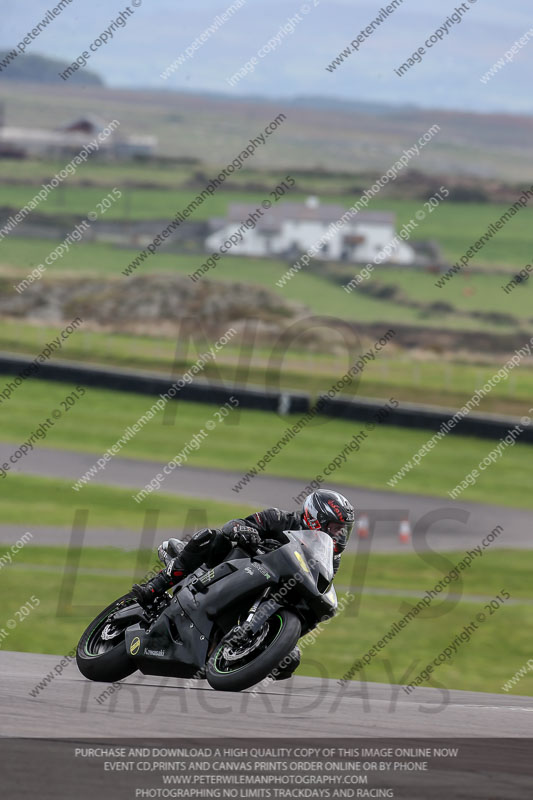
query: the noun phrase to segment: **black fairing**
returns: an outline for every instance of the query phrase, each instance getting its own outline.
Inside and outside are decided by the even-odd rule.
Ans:
[[[333,550],[330,538],[318,531],[292,531],[281,535],[280,547],[270,552],[261,553],[251,558],[238,548],[232,550],[225,561],[212,569],[200,568],[178,585],[169,604],[149,627],[143,620],[126,629],[126,647],[131,659],[143,673],[187,678],[196,675],[205,665],[213,646],[237,624],[241,624],[254,604],[267,593],[268,597],[261,601],[270,615],[276,609],[285,605],[301,617],[303,633],[316,626],[319,620],[335,615],[336,601],[332,593],[325,594],[333,576],[332,558]]]

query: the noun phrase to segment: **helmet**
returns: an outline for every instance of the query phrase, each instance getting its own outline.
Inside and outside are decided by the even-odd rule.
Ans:
[[[319,529],[336,538],[343,534],[347,540],[353,528],[355,515],[353,505],[342,495],[336,491],[320,490],[308,495],[304,501],[302,509],[302,516],[305,526],[310,529]]]

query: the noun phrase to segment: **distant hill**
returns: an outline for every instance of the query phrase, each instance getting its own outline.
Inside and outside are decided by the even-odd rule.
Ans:
[[[35,126],[35,109],[39,108],[39,127],[53,129],[58,121],[89,114],[120,120],[123,133],[154,135],[159,139],[158,155],[197,159],[216,168],[230,163],[252,138],[258,137],[272,120],[280,118],[277,130],[253,153],[253,168],[267,171],[299,169],[358,175],[386,171],[405,150],[416,147],[426,131],[438,124],[440,131],[411,163],[411,168],[426,174],[502,180],[511,183],[533,182],[533,116],[490,114],[374,104],[328,99],[318,96],[285,100],[260,97],[234,98],[226,94],[144,89],[108,88],[99,84],[81,87],[71,81],[49,84],[1,80],[15,67],[13,62],[0,76],[0,101],[4,103],[5,124],[16,127]],[[80,70],[74,75],[91,74]]]
[[[62,60],[58,60],[43,56],[27,54],[20,54],[1,72],[1,79],[9,81],[26,81],[35,83],[54,84],[64,84],[63,80],[59,77],[59,73],[64,71],[71,64]],[[80,69],[71,75],[68,82],[72,84],[91,86],[104,86],[104,82],[98,74],[84,69]],[[0,55],[0,61],[8,55],[9,51],[1,50]]]
[[[288,100],[288,99],[276,101],[297,108],[305,108],[326,111],[344,111],[348,113],[363,113],[377,115],[387,115],[399,112],[414,111],[421,110],[414,104],[392,104],[355,100],[345,100],[341,98],[309,95],[310,96],[297,96]]]
[[[357,100],[345,100],[341,98],[318,95],[299,95],[291,98],[283,97],[269,97],[253,94],[235,96],[226,92],[206,91],[199,91],[189,92],[181,89],[182,94],[198,97],[205,97],[206,99],[226,102],[230,100],[232,104],[248,105],[253,104],[263,104],[278,105],[288,108],[298,108],[322,111],[342,111],[352,114],[357,112],[378,115],[385,115],[422,110],[414,104],[402,104],[382,103]],[[176,90],[168,90],[170,94],[176,94]]]

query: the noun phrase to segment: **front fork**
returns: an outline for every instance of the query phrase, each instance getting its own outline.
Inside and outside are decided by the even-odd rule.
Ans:
[[[244,626],[249,627],[252,625],[254,618],[257,613],[260,606],[264,599],[265,601],[270,593],[270,587],[266,587],[264,591],[257,600],[252,606],[245,621]]]
[[[251,607],[243,624],[235,626],[230,635],[230,642],[237,644],[241,644],[247,640],[251,639],[260,631],[264,624],[275,612],[281,608],[280,604],[274,599],[268,599],[271,591],[271,587],[267,587]]]

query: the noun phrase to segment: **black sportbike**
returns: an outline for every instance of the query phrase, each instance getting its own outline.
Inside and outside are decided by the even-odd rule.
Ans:
[[[299,638],[336,613],[337,599],[333,585],[333,542],[327,534],[320,531],[285,531],[275,540],[269,539],[250,549],[235,545],[223,562],[211,569],[200,567],[174,587],[172,596],[165,592],[148,612],[141,608],[130,594],[123,596],[102,611],[83,633],[77,648],[77,664],[82,674],[93,681],[117,682],[139,669],[143,674],[187,678],[205,678],[215,690],[241,691],[276,673],[276,668],[291,653]]]

